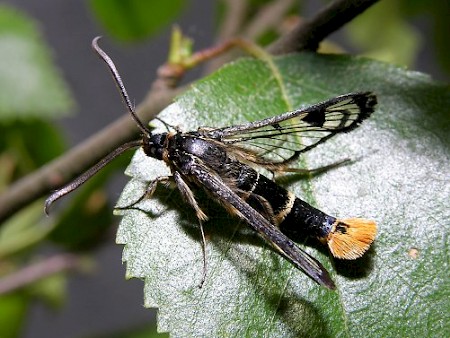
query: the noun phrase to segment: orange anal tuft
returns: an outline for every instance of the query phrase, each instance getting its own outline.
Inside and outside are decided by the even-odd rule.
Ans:
[[[327,243],[331,252],[334,257],[342,259],[355,259],[360,257],[368,250],[376,235],[377,229],[376,223],[374,221],[360,218],[350,218],[348,219],[338,220],[333,224],[332,229],[327,239]]]

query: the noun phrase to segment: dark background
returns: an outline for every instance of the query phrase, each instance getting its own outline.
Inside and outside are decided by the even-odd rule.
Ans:
[[[124,109],[110,76],[105,67],[92,52],[90,44],[93,37],[104,34],[102,29],[93,18],[84,1],[68,1],[46,0],[33,1],[19,0],[9,0],[4,2],[12,5],[33,17],[40,23],[42,34],[53,50],[54,59],[71,89],[77,106],[72,116],[59,121],[66,134],[70,145],[77,144],[123,114]],[[139,326],[147,326],[155,317],[156,311],[145,309],[143,305],[143,283],[135,279],[125,281],[125,266],[121,264],[122,246],[116,245],[112,239],[108,244],[103,245],[96,254],[97,267],[91,275],[73,275],[69,280],[69,292],[65,306],[57,312],[37,303],[30,312],[27,324],[24,330],[23,337],[77,337],[97,334],[114,333]],[[118,66],[131,97],[138,103],[143,99],[153,79],[157,67],[165,62],[170,36],[170,27],[152,39],[140,44],[122,44],[114,43],[106,37],[102,42],[102,46],[112,57]],[[214,33],[214,18],[215,2],[210,0],[191,1],[177,21],[183,32],[194,39],[196,50],[212,45]],[[428,40],[420,52],[415,69],[430,73],[437,79],[447,78],[439,70],[434,60],[433,49]],[[125,175],[117,178],[109,189],[115,201],[118,197],[127,179]],[[425,38],[430,35],[430,24],[424,19],[416,19],[415,24],[424,34]],[[322,2],[308,1],[306,16],[313,14]],[[342,32],[334,36],[344,44]]]

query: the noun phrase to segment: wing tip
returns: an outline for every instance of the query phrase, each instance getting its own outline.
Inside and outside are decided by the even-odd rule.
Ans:
[[[372,92],[369,91],[367,92],[358,93],[354,94],[353,98],[358,107],[360,111],[360,114],[357,120],[357,123],[361,123],[364,119],[368,118],[373,113],[378,102],[377,100],[377,96]]]
[[[319,284],[331,290],[336,290],[336,286],[334,282],[329,275],[327,271],[320,276],[319,280],[316,280]]]

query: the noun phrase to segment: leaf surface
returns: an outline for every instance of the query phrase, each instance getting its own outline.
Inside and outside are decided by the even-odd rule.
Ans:
[[[194,212],[188,208],[176,190],[160,187],[152,199],[145,199],[133,208],[116,213],[123,215],[116,241],[125,245],[123,259],[127,265],[127,276],[145,279],[145,306],[159,308],[159,330],[178,336],[293,336],[356,337],[448,335],[448,305],[449,288],[448,257],[449,238],[445,230],[449,220],[448,201],[450,194],[448,182],[450,161],[449,118],[450,95],[448,87],[435,83],[425,75],[371,60],[346,56],[326,56],[303,54],[274,58],[279,74],[278,79],[264,61],[247,59],[228,65],[195,85],[162,113],[161,117],[169,124],[178,125],[184,130],[194,130],[200,126],[224,126],[263,118],[349,92],[372,91],[378,95],[379,105],[372,117],[351,133],[337,136],[306,154],[298,165],[315,168],[350,157],[354,162],[308,179],[292,179],[280,182],[300,197],[329,214],[341,217],[365,217],[377,220],[379,232],[372,249],[360,259],[353,261],[334,261],[324,247],[299,245],[322,262],[332,275],[337,285],[337,292],[319,286],[279,256],[261,239],[199,191],[198,199],[211,220],[206,223],[208,273],[203,288],[197,288],[202,272],[202,255],[200,233]],[[119,207],[129,205],[144,193],[147,181],[169,173],[164,163],[147,157],[139,150],[127,171],[132,177],[118,203]]]

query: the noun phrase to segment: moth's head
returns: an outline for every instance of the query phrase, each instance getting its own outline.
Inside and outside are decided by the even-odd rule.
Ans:
[[[168,135],[168,133],[162,133],[158,134],[154,134],[144,135],[143,140],[143,149],[146,155],[155,158],[159,160],[163,160],[163,153]]]

